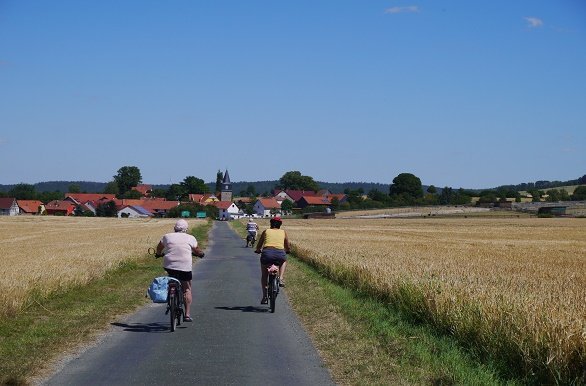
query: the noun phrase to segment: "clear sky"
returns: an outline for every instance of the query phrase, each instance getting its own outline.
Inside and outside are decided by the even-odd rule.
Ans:
[[[586,174],[586,3],[582,0],[401,1],[357,0],[235,1],[90,0],[0,0],[0,184],[31,183],[54,180],[110,181],[121,166],[139,166],[145,183],[159,184],[176,183],[191,175],[214,182],[217,170],[229,170],[232,181],[278,180],[286,171],[296,170],[319,181],[336,182],[358,181],[388,183],[403,171],[417,175],[425,185],[478,188],[540,180],[569,180]]]

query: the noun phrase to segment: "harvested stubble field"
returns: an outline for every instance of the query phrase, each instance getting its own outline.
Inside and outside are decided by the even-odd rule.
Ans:
[[[428,218],[424,219],[387,219],[285,220],[284,225],[294,246],[295,253],[334,279],[387,301],[414,317],[452,335],[481,356],[488,355],[507,365],[506,370],[538,382],[585,382],[586,372],[586,223],[584,219]]]
[[[146,220],[99,218],[21,216],[17,217],[4,217],[0,218],[0,249],[4,252],[0,264],[0,317],[10,316],[29,303],[36,301],[37,297],[65,289],[73,285],[85,284],[91,280],[103,276],[106,271],[117,267],[123,262],[145,256],[147,247],[156,245],[162,235],[173,230],[174,219],[158,219]],[[193,226],[196,221],[192,220],[189,225]]]

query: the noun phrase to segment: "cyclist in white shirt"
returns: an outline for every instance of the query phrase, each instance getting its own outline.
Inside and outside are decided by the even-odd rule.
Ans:
[[[185,312],[184,321],[189,322],[193,321],[190,315],[190,308],[192,301],[192,255],[200,257],[204,257],[204,252],[198,247],[198,243],[194,236],[187,233],[188,227],[187,221],[181,219],[176,222],[174,228],[174,232],[165,234],[157,246],[156,251],[156,256],[164,256],[163,261],[163,268],[167,271],[169,276],[181,281],[181,285],[184,293],[185,305]]]

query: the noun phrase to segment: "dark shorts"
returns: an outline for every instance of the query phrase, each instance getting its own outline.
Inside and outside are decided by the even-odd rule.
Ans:
[[[192,279],[192,271],[182,271],[165,268],[165,269],[170,277],[174,278],[181,281],[191,281]]]
[[[262,265],[270,265],[274,264],[280,266],[288,259],[284,250],[274,249],[263,249],[261,254],[260,261]]]

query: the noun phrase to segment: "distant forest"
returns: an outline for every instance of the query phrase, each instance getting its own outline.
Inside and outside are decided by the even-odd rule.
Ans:
[[[92,193],[102,193],[106,187],[107,183],[86,181],[49,181],[33,184],[37,192],[58,192],[67,193],[70,185],[75,185],[79,186],[81,192]],[[321,189],[326,189],[333,193],[342,193],[346,190],[350,190],[355,191],[361,189],[365,194],[375,189],[381,192],[388,193],[390,184],[359,182],[332,183],[317,181],[317,183]],[[586,184],[586,175],[576,179],[565,181],[539,181],[514,185],[505,185],[496,187],[491,189],[498,190],[502,190],[525,191],[535,189],[548,189],[571,185],[582,185]],[[249,190],[250,186],[254,187],[254,192],[259,195],[267,194],[271,192],[278,183],[278,180],[270,180],[272,181],[238,182],[232,182],[232,189],[235,196],[238,196],[242,192]],[[0,192],[8,192],[16,185],[4,185],[0,184]],[[153,184],[153,189],[168,189],[170,185],[161,185]],[[206,183],[211,193],[215,188],[215,182]],[[443,187],[437,186],[439,192]],[[428,187],[424,186],[424,190]]]

